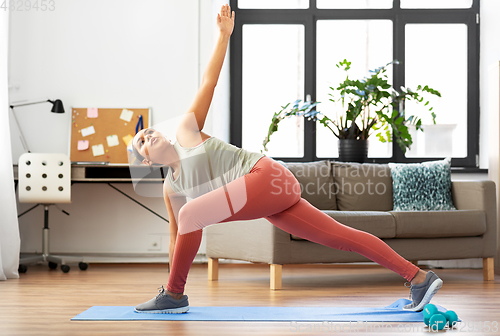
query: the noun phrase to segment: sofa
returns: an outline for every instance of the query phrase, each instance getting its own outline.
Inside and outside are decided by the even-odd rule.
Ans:
[[[304,163],[282,163],[291,171],[300,183],[302,196],[313,205],[342,224],[373,234],[381,239],[406,259],[416,264],[420,260],[441,260],[475,258],[483,258],[483,281],[494,281],[494,258],[497,248],[497,217],[495,185],[493,181],[451,181],[451,197],[455,210],[411,211],[393,211],[393,184],[390,165],[386,164],[359,163],[343,163],[324,160]],[[292,235],[274,226],[264,218],[250,221],[238,221],[212,225],[206,228],[206,251],[208,259],[208,280],[218,280],[218,259],[231,259],[257,263],[266,263],[270,265],[270,289],[277,290],[282,288],[281,274],[283,265],[292,264],[370,262],[367,258],[354,252],[333,249]]]

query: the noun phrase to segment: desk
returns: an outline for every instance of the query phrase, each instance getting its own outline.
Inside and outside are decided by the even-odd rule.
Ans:
[[[128,183],[137,182],[137,184],[141,183],[163,183],[164,179],[163,169],[158,169],[161,167],[156,167],[153,169],[144,166],[133,167],[134,175],[140,176],[142,178],[131,178],[130,169],[129,165],[123,165],[89,164],[71,164],[71,183],[107,183],[110,187],[154,214],[168,223],[169,221],[144,205],[135,199],[112,185],[110,183]],[[17,190],[18,174],[18,164],[13,165],[15,187]],[[18,216],[21,217],[24,213]]]
[[[150,167],[133,167],[134,171],[136,171],[138,176],[144,176],[143,178],[137,179],[133,179],[130,174],[130,169],[128,165],[117,165],[87,164],[83,165],[79,164],[72,164],[71,169],[71,181],[81,183],[89,182],[92,183],[108,183],[113,182],[124,183],[137,181],[137,182],[141,181],[149,183],[159,182],[163,184],[164,178],[162,175],[163,171],[162,169],[156,169],[152,171]],[[14,179],[17,183],[18,177],[18,165],[14,164]]]

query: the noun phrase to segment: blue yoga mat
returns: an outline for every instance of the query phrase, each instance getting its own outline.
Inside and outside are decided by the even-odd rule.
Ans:
[[[191,307],[187,313],[179,314],[158,314],[136,313],[133,306],[94,306],[71,319],[73,321],[113,321],[146,320],[189,321],[312,321],[321,322],[325,321],[346,322],[353,321],[376,322],[423,322],[423,312],[411,312],[402,310],[403,306],[411,302],[407,299],[400,299],[387,307],[215,307],[211,306],[205,307]],[[439,311],[446,312],[446,308],[436,305]]]

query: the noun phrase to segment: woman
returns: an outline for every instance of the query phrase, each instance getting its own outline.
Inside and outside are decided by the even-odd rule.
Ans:
[[[168,166],[169,170],[164,185],[164,198],[170,221],[170,252],[171,268],[166,291],[162,286],[158,295],[149,301],[135,307],[138,313],[183,313],[189,310],[188,298],[183,294],[188,272],[201,242],[203,228],[212,224],[240,220],[247,220],[265,217],[274,225],[285,231],[311,241],[337,249],[356,252],[399,274],[411,283],[412,302],[403,309],[420,312],[442,285],[442,280],[431,271],[425,272],[400,256],[380,239],[368,233],[354,229],[339,223],[311,205],[300,196],[300,187],[294,176],[282,165],[263,155],[243,150],[210,136],[202,131],[224,59],[230,36],[233,30],[235,15],[226,4],[217,16],[217,25],[220,30],[218,42],[203,77],[202,83],[191,107],[176,131],[177,141],[172,144],[164,135],[152,129],[142,130],[136,134],[132,144],[136,157],[146,165],[156,163]],[[186,204],[186,196],[193,200]]]

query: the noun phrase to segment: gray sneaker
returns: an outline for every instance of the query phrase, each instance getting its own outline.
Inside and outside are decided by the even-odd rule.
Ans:
[[[415,311],[419,311],[423,310],[424,306],[430,302],[432,298],[442,286],[443,282],[433,271],[429,271],[426,275],[426,279],[422,283],[410,286],[410,297],[413,301],[412,303],[404,306],[402,310]],[[408,287],[406,284],[405,282],[405,286]]]
[[[140,304],[135,307],[135,311],[139,313],[156,313],[154,314],[171,313],[175,314],[178,313],[186,313],[189,309],[188,295],[183,295],[180,299],[176,300],[168,294],[167,294],[162,286],[159,290],[159,293],[156,297],[145,303]]]

